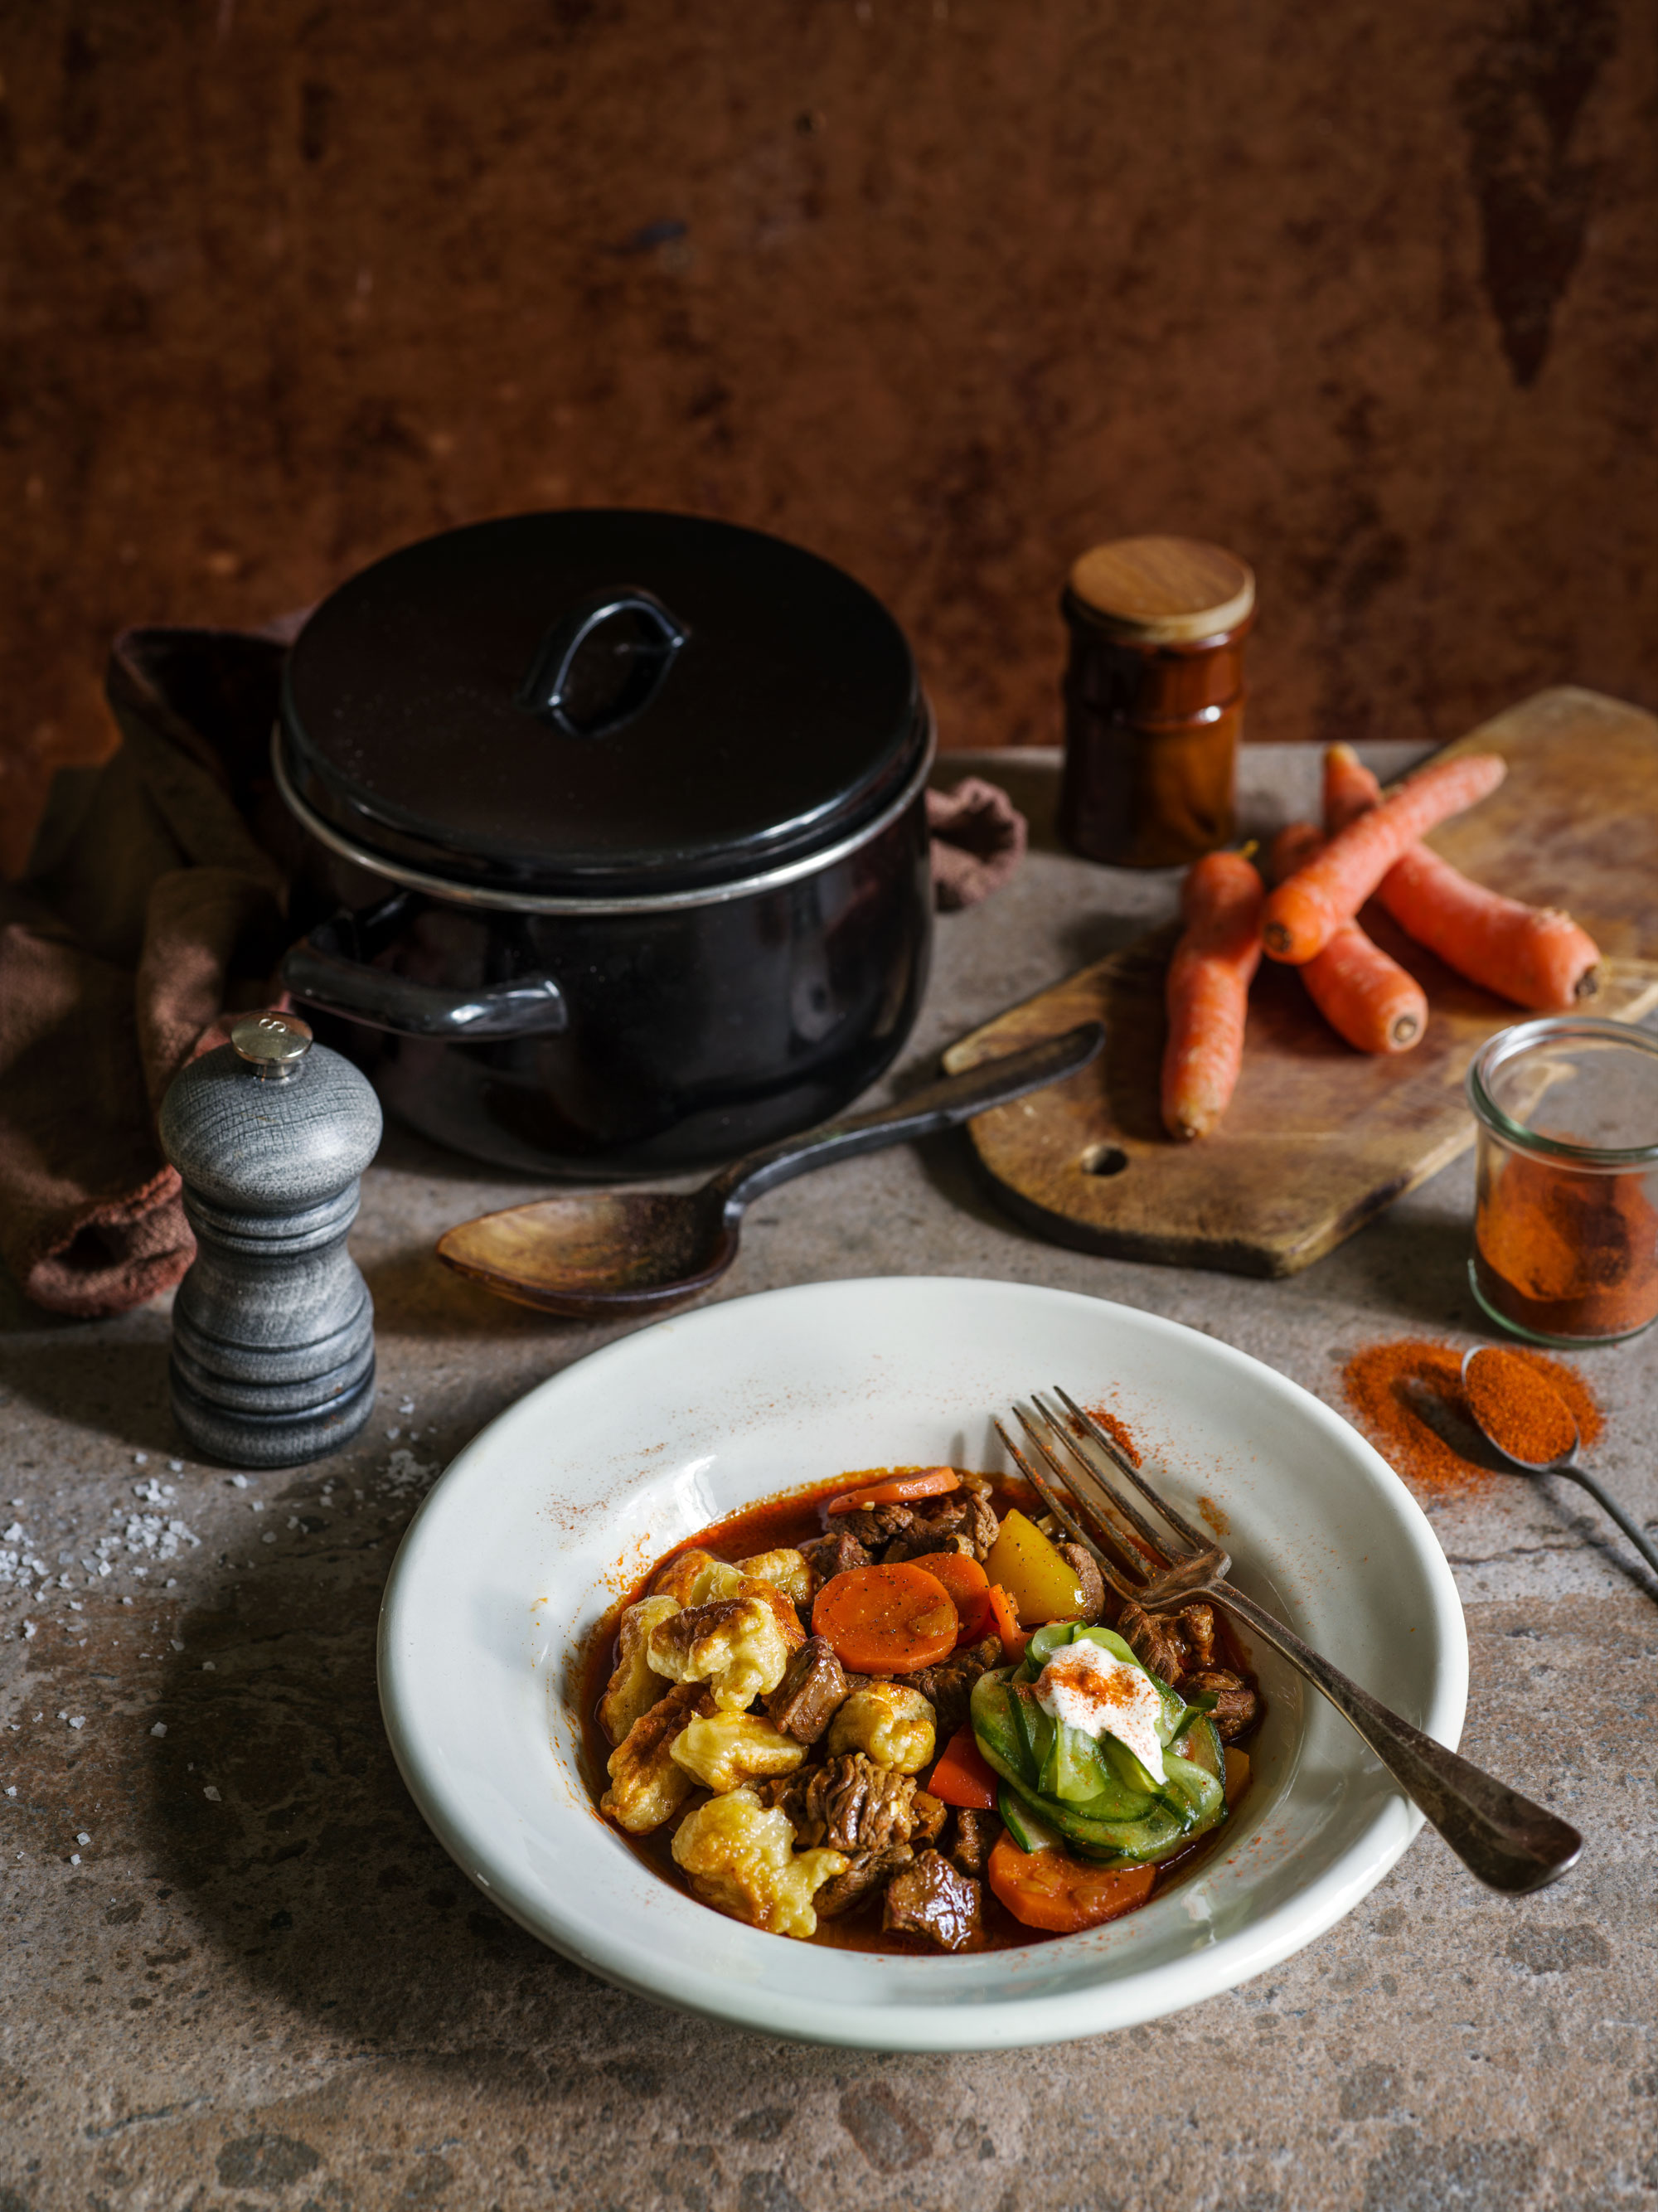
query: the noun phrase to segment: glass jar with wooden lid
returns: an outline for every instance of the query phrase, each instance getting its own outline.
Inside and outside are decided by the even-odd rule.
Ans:
[[[1243,647],[1254,619],[1254,579],[1248,564],[1221,547],[1181,538],[1145,537],[1098,544],[1074,563],[1061,601],[1072,641],[1065,685],[1066,754],[1059,825],[1066,842],[1084,856],[1120,866],[1155,866],[1185,863],[1229,842],[1234,834],[1235,757],[1244,713]]]

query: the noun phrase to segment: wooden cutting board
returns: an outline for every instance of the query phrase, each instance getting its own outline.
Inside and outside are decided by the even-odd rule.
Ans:
[[[963,1039],[944,1055],[951,1073],[1093,1018],[1108,1030],[1104,1054],[1076,1078],[975,1120],[970,1137],[1000,1200],[1016,1217],[1056,1242],[1105,1255],[1272,1277],[1298,1272],[1466,1150],[1474,1137],[1462,1081],[1479,1045],[1524,1013],[1457,977],[1371,907],[1365,926],[1422,982],[1431,1007],[1427,1034],[1413,1051],[1387,1058],[1355,1053],[1326,1027],[1294,970],[1265,960],[1252,993],[1242,1077],[1221,1132],[1187,1146],[1164,1137],[1158,1112],[1164,969],[1175,933],[1171,926],[1053,986]],[[1525,701],[1446,750],[1501,751],[1511,765],[1500,791],[1429,841],[1469,876],[1531,902],[1568,907],[1612,960],[1591,1012],[1633,1021],[1658,1005],[1658,720],[1631,706],[1581,689],[1554,689]]]

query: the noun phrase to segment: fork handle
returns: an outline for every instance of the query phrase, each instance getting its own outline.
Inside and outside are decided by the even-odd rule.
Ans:
[[[1576,1829],[1407,1723],[1355,1683],[1269,1613],[1229,1583],[1218,1583],[1211,1592],[1278,1651],[1340,1711],[1461,1861],[1481,1881],[1499,1891],[1519,1894],[1541,1887],[1565,1873],[1582,1853],[1582,1839]]]

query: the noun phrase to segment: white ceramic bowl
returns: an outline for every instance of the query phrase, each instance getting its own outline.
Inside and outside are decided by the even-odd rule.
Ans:
[[[580,1777],[574,1705],[582,1642],[618,1592],[664,1550],[743,1505],[844,1470],[894,1462],[1003,1466],[991,1414],[1056,1381],[1084,1402],[1114,1404],[1147,1450],[1147,1466],[1183,1505],[1210,1500],[1224,1514],[1238,1581],[1352,1676],[1446,1744],[1457,1743],[1467,1698],[1467,1638],[1452,1576],[1424,1516],[1381,1457],[1322,1403],[1248,1357],[1169,1321],[1074,1293],[993,1281],[914,1278],[832,1283],[767,1293],[663,1322],[596,1353],[529,1393],[463,1451],[427,1498],[404,1539],[385,1594],[378,1658],[383,1713],[399,1767],[422,1814],[459,1865],[504,1911],[564,1954],[624,1989],[769,2034],[890,2050],[989,2049],[1068,2039],[1148,2021],[1244,1982],[1308,1943],[1351,1910],[1397,1861],[1421,1820],[1341,1719],[1266,1653],[1256,1661],[1270,1702],[1252,1789],[1218,1849],[1190,1876],[1139,1912],[1089,1934],[979,1955],[911,1957],[822,1948],[748,1929],[704,1907],[648,1871],[598,1816]]]

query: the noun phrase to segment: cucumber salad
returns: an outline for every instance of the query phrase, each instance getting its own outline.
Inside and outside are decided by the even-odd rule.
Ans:
[[[999,1779],[999,1811],[1009,1832],[1026,1853],[1060,1849],[1090,1861],[1123,1867],[1156,1865],[1215,1829],[1226,1816],[1226,1765],[1210,1692],[1185,1696],[1148,1669],[1121,1636],[1108,1627],[1072,1620],[1041,1626],[1032,1633],[1019,1666],[984,1674],[972,1691],[970,1717],[976,1747]]]

